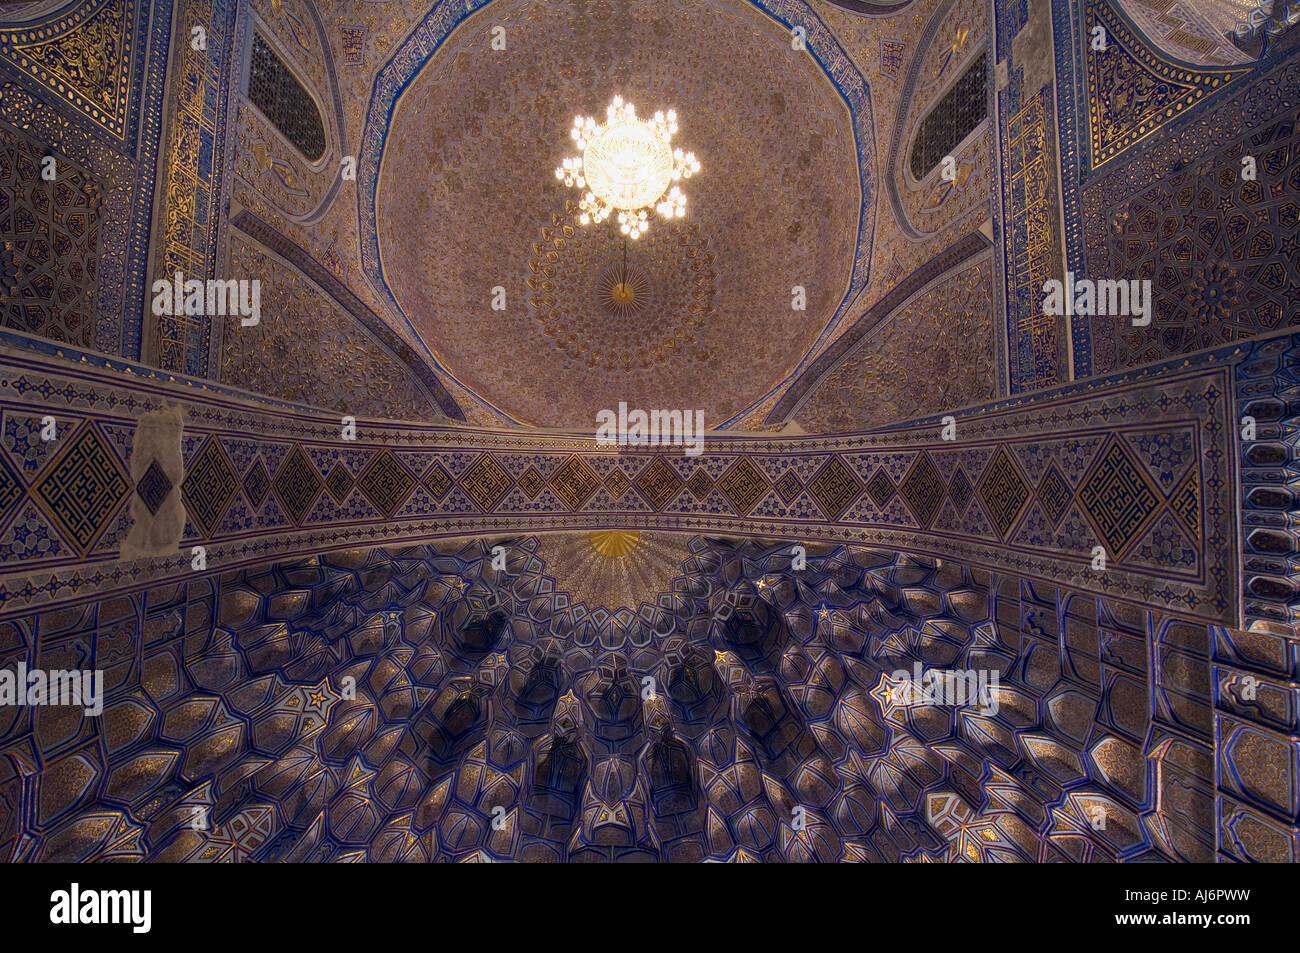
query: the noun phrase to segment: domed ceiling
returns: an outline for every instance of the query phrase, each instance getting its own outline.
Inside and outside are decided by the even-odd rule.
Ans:
[[[840,307],[850,287],[864,209],[853,114],[814,56],[792,49],[790,29],[747,1],[676,3],[671,17],[656,2],[576,6],[538,0],[496,0],[463,21],[415,73],[397,98],[382,143],[373,211],[382,281],[399,310],[445,370],[498,409],[525,424],[591,430],[598,410],[618,407],[703,409],[707,426],[714,427],[757,400],[791,373]],[[623,239],[613,221],[580,227],[575,220],[579,190],[555,180],[554,169],[575,150],[568,131],[578,113],[602,119],[615,93],[637,105],[640,115],[676,108],[680,126],[673,145],[696,152],[704,169],[685,183],[687,215],[670,223],[656,217],[649,232],[626,246],[634,300],[620,303],[610,292],[611,268],[622,262]],[[805,287],[807,310],[792,309],[792,287]],[[504,25],[506,50],[492,50],[492,28]],[[493,288],[505,289],[505,310],[492,310]]]

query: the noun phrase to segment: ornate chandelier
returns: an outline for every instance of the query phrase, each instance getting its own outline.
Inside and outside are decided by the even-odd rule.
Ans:
[[[622,234],[637,239],[648,228],[648,211],[652,206],[665,218],[684,216],[686,198],[679,187],[670,183],[689,177],[701,168],[693,153],[671,148],[671,138],[677,131],[676,112],[656,112],[652,119],[637,119],[635,106],[616,95],[607,110],[607,121],[598,125],[592,117],[575,117],[571,135],[582,155],[564,158],[562,166],[556,169],[556,177],[568,186],[587,190],[580,203],[579,223],[602,222],[615,210]]]

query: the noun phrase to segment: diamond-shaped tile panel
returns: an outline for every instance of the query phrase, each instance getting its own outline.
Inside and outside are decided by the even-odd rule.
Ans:
[[[647,500],[656,510],[660,509],[674,497],[681,487],[683,482],[670,465],[661,457],[657,457],[637,478],[635,482],[637,487]]]
[[[322,482],[315,469],[310,463],[299,447],[295,447],[282,465],[274,481],[274,488],[286,511],[295,523],[299,523],[321,490]]]
[[[210,437],[189,468],[182,483],[182,497],[190,514],[205,534],[210,534],[223,514],[238,485],[234,472],[226,460],[217,440]]]
[[[350,473],[342,462],[336,462],[325,479],[325,486],[336,502],[342,503],[352,486],[353,480]]]
[[[837,456],[832,456],[808,484],[808,490],[828,519],[835,520],[861,491],[861,484],[848,466]]]
[[[440,463],[434,462],[422,480],[423,484],[436,500],[440,500],[447,494],[454,482],[450,476]]]
[[[159,509],[173,488],[172,482],[163,469],[156,458],[153,458],[145,472],[136,485],[135,490],[151,514],[156,515]]]
[[[955,505],[959,516],[963,514],[974,492],[968,477],[960,466],[953,476],[949,486],[949,494]]]
[[[714,484],[705,469],[702,467],[695,470],[686,483],[688,489],[697,500],[702,500],[709,492]]]
[[[518,486],[528,500],[533,500],[541,491],[545,484],[545,480],[535,466],[531,466],[522,474],[518,481]]]
[[[590,468],[576,455],[572,455],[551,479],[550,484],[552,488],[570,509],[577,510],[595,491],[600,485],[600,481]]]
[[[509,489],[512,482],[506,472],[489,453],[484,453],[461,478],[461,485],[476,504],[485,511],[490,511]]]
[[[1054,465],[1050,465],[1039,486],[1037,494],[1044,511],[1055,526],[1060,520],[1070,502],[1072,493],[1071,489]]]
[[[1159,500],[1148,484],[1146,478],[1123,445],[1113,438],[1081,485],[1079,495],[1086,513],[1098,530],[1110,553],[1118,555],[1130,544],[1159,504]]]
[[[756,467],[746,458],[742,457],[718,482],[718,486],[739,515],[745,515],[756,501],[767,491],[768,484]]]
[[[937,470],[928,454],[922,451],[898,487],[899,491],[922,528],[928,527],[938,510],[945,496],[946,488]]]
[[[376,507],[386,515],[391,515],[406,498],[415,484],[415,479],[398,460],[390,450],[385,449],[368,463],[357,482],[359,487]]]
[[[245,475],[243,482],[244,495],[254,509],[260,508],[270,489],[270,479],[262,460],[259,455],[254,461]]]
[[[985,473],[979,489],[986,511],[1001,536],[1005,537],[1014,524],[1030,494],[1024,479],[1004,447],[1000,447]]]
[[[34,488],[34,492],[61,527],[82,549],[87,548],[104,529],[109,519],[132,488],[115,457],[95,427],[87,424],[52,463]]]
[[[619,469],[615,469],[606,480],[605,485],[611,496],[615,500],[619,500],[631,485],[631,481],[623,471]]]
[[[787,504],[797,496],[802,487],[794,468],[790,467],[773,485],[783,501]]]
[[[0,526],[6,521],[11,509],[23,495],[22,485],[16,475],[12,472],[2,456],[0,456]]]
[[[883,467],[880,467],[866,484],[866,490],[879,509],[883,508],[896,493],[896,488],[892,480],[888,475]]]

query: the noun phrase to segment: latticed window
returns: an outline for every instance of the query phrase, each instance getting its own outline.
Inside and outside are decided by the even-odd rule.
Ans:
[[[967,137],[986,117],[987,97],[987,49],[979,56],[922,122],[912,145],[910,166],[913,177],[919,181],[927,175]]]
[[[275,51],[264,39],[260,33],[254,32],[248,87],[248,98],[292,144],[310,161],[318,160],[325,152],[325,138],[322,119],[315,101]]]

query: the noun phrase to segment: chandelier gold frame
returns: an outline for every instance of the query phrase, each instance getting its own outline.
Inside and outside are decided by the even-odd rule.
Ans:
[[[606,121],[599,124],[591,117],[576,116],[570,134],[581,154],[565,158],[554,174],[565,186],[586,189],[579,206],[579,224],[599,223],[616,212],[621,233],[636,240],[648,227],[651,207],[665,218],[679,218],[685,215],[686,196],[675,182],[692,177],[701,167],[694,153],[672,148],[672,137],[678,130],[676,111],[656,112],[651,119],[638,119],[635,106],[616,95],[607,110]]]

